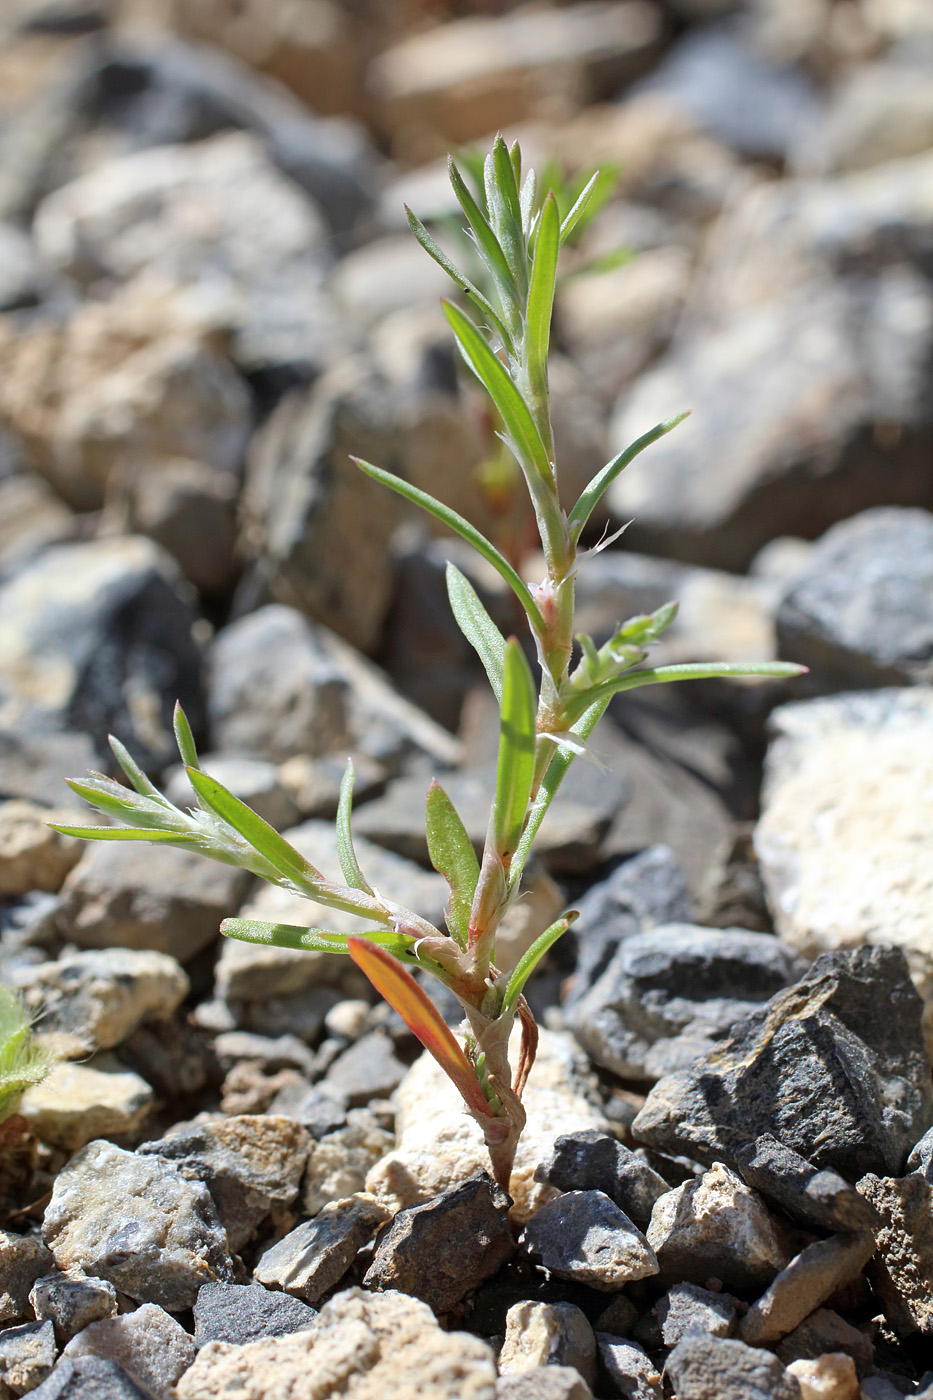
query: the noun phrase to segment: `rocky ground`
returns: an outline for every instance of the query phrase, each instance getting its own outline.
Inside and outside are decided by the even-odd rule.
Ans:
[[[0,962],[64,1057],[0,1142],[0,1396],[269,1400],[587,1400],[883,1400],[933,1395],[933,102],[933,11],[928,0],[589,0],[556,8],[401,0],[8,0],[0,17]],[[694,416],[617,479],[607,518],[631,529],[580,573],[580,627],[603,638],[620,618],[681,599],[662,660],[788,658],[811,668],[793,684],[700,685],[618,698],[596,745],[606,769],[579,762],[542,833],[539,861],[503,938],[506,965],[572,900],[582,918],[529,987],[543,1036],[509,1200],[486,1175],[479,1136],[413,1038],[344,961],[219,941],[219,920],[237,912],[306,923],[309,908],[228,868],[160,847],[78,846],[45,825],[77,805],[63,779],[106,764],[111,731],[181,796],[170,740],[174,699],[187,707],[212,770],[325,868],[336,860],[332,821],[345,754],[354,754],[362,862],[379,888],[439,920],[445,889],[428,864],[421,814],[430,774],[443,778],[477,840],[485,829],[495,726],[481,673],[447,611],[442,568],[454,556],[507,628],[510,605],[483,571],[350,466],[350,451],[392,468],[515,541],[525,522],[476,476],[494,441],[479,400],[459,377],[438,304],[444,281],[406,233],[402,202],[439,221],[451,212],[440,155],[505,127],[537,162],[618,168],[615,192],[576,250],[557,302],[554,417],[568,496],[630,438],[685,406]]]

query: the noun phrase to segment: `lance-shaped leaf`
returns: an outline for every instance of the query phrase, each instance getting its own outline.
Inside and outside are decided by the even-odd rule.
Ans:
[[[523,296],[527,286],[527,264],[518,187],[511,158],[504,139],[499,135],[484,163],[484,183],[488,213],[493,231],[506,259],[519,296]]]
[[[119,765],[137,793],[164,806],[171,806],[135,761],[122,743],[114,735],[108,735],[109,745]]]
[[[500,710],[500,734],[495,797],[491,821],[491,836],[496,854],[507,864],[517,846],[525,820],[534,776],[536,744],[536,715],[537,697],[531,670],[516,639],[511,637],[506,648],[502,700]]]
[[[355,777],[355,771],[352,759],[348,759],[341,783],[336,826],[338,857],[344,877],[348,886],[372,896],[374,892],[362,873],[353,844],[351,825],[352,800]]]
[[[545,930],[534,942],[519,961],[509,979],[503,997],[500,1016],[508,1016],[514,1011],[526,982],[549,949],[567,930],[578,917],[578,911],[572,910],[567,912]]]
[[[472,844],[460,817],[446,792],[436,781],[431,781],[426,800],[426,829],[429,857],[434,868],[445,877],[450,888],[448,926],[461,947],[467,947],[470,912],[479,875],[479,863]]]
[[[535,248],[530,287],[528,295],[524,344],[526,366],[531,386],[542,399],[546,395],[548,382],[547,362],[560,240],[560,224],[556,198],[552,191],[545,201],[541,212]]]
[[[364,938],[388,950],[395,957],[413,966],[421,966],[420,960],[410,952],[415,940],[410,936],[379,928],[362,930],[357,935],[349,935],[329,930],[246,919],[230,918],[222,922],[220,930],[223,935],[237,940],[265,946],[273,946],[301,951],[315,951],[345,955],[349,953],[348,942],[349,937]]]
[[[141,841],[172,845],[185,849],[200,850],[203,854],[214,855],[206,849],[206,840],[193,832],[188,835],[180,832],[151,828],[141,828],[106,826],[83,826],[58,823],[49,823],[50,828],[64,835],[82,839],[89,839],[109,841]]]
[[[412,1032],[438,1063],[457,1088],[471,1112],[482,1120],[491,1117],[490,1108],[463,1050],[436,1008],[416,981],[387,951],[362,938],[352,936],[347,940],[350,955],[382,997],[395,1009]]]
[[[561,244],[565,243],[585,213],[599,182],[599,174],[597,170],[589,180],[561,223],[560,232],[560,238]]]
[[[200,769],[200,765],[196,747],[190,725],[180,702],[176,702],[173,719],[173,726],[177,745],[184,765],[188,768]]]
[[[501,705],[506,646],[505,639],[485,608],[472,585],[457,567],[449,562],[446,571],[446,581],[449,600],[457,623],[478,654],[497,699]]]
[[[476,245],[484,262],[494,281],[506,323],[516,330],[520,321],[516,288],[511,269],[490,225],[474,199],[453,160],[448,157],[448,175],[455,194],[467,218]]]
[[[101,811],[125,821],[135,820],[146,826],[150,821],[159,825],[167,816],[164,808],[154,803],[151,798],[132,791],[103,775],[91,772],[84,780],[66,779],[67,784],[75,794]]]
[[[490,325],[490,329],[494,329],[510,352],[514,348],[511,336],[501,319],[485,296],[464,273],[459,270],[409,207],[404,205],[410,229],[417,240],[428,254],[473,301],[481,308]]]
[[[594,508],[613,481],[644,449],[672,430],[689,415],[689,411],[674,416],[657,425],[621,452],[601,469],[583,491],[570,513],[568,519],[572,542],[576,543]]]
[[[551,482],[552,470],[545,447],[533,418],[525,402],[502,363],[489,347],[481,333],[469,318],[453,303],[444,301],[443,309],[468,365],[487,390],[501,417],[506,431],[526,471],[536,472],[543,480]]]
[[[517,596],[536,631],[544,631],[544,621],[528,587],[514,568],[496,548],[478,529],[457,512],[432,496],[391,473],[361,459],[353,457],[352,461],[367,475],[434,516],[473,546],[496,570]]]
[[[605,702],[622,691],[648,685],[700,679],[750,677],[777,679],[787,679],[804,673],[808,668],[791,663],[768,662],[764,663],[682,663],[634,672],[596,686],[569,701],[565,708],[569,718],[591,706]]]

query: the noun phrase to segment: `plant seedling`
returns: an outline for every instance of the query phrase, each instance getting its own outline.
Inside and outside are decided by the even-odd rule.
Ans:
[[[472,545],[512,589],[525,615],[537,657],[537,680],[517,638],[502,636],[466,576],[450,564],[446,584],[455,618],[482,661],[500,708],[500,734],[496,777],[483,853],[478,859],[460,816],[442,786],[432,781],[425,802],[429,858],[450,886],[446,931],[377,892],[360,867],[350,830],[354,769],[348,761],[339,803],[337,837],[342,881],[334,881],[310,864],[288,841],[200,767],[190,726],[176,706],[175,735],[197,802],[185,812],[164,797],[115,738],[110,746],[133,791],[97,773],[69,785],[120,827],[55,827],[69,835],[101,840],[142,840],[172,844],[242,868],[326,907],[352,912],[367,922],[357,934],[228,918],[220,928],[226,936],[261,944],[348,954],[399,1014],[453,1082],[484,1135],[495,1177],[506,1189],[525,1116],[520,1097],[536,1054],[537,1027],[522,992],[535,967],[576,916],[570,911],[545,930],[512,970],[500,970],[495,961],[497,930],[515,898],[538,830],[573,760],[581,753],[613,696],[626,689],[703,677],[796,675],[801,667],[777,663],[644,666],[650,648],[676,615],[676,603],[625,621],[603,646],[574,629],[574,576],[586,556],[579,543],[592,513],[611,483],[637,454],[678,425],[684,413],[655,426],[598,471],[568,513],[560,505],[548,389],[548,356],[559,251],[585,214],[598,184],[595,175],[566,210],[552,191],[539,199],[533,171],[523,173],[520,149],[498,137],[484,162],[482,191],[474,195],[452,159],[449,176],[486,275],[484,291],[457,267],[414,214],[407,211],[414,236],[450,277],[479,318],[475,321],[454,301],[443,307],[464,362],[491,398],[503,441],[517,462],[529,492],[547,570],[541,582],[528,584],[501,552],[464,517],[420,489],[374,464],[358,462],[362,471],[421,508]],[[431,973],[455,995],[466,1014],[463,1035],[455,1036],[410,970]],[[509,1066],[509,1037],[516,1015],[522,1028],[517,1066]]]

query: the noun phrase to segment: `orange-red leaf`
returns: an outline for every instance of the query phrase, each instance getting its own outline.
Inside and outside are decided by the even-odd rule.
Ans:
[[[474,1113],[487,1117],[491,1116],[489,1106],[463,1050],[436,1008],[410,973],[390,953],[361,937],[349,937],[347,943],[349,954],[381,995],[399,1014],[413,1033],[439,1064],[458,1089],[467,1105]]]

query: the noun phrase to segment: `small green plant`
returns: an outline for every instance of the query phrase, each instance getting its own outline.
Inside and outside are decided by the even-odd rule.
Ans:
[[[625,621],[603,646],[574,631],[574,579],[587,554],[579,545],[591,514],[609,486],[634,457],[680,422],[684,414],[655,426],[599,471],[567,514],[559,503],[548,389],[548,351],[559,251],[587,210],[598,184],[595,175],[563,215],[553,192],[539,199],[533,171],[522,172],[520,150],[499,137],[484,164],[482,195],[474,195],[451,159],[450,179],[489,281],[486,292],[457,268],[411,211],[408,218],[415,236],[480,314],[477,324],[453,301],[443,306],[463,359],[492,400],[503,438],[527,484],[546,563],[544,580],[531,585],[467,519],[397,476],[361,460],[359,468],[467,540],[512,589],[527,620],[537,657],[537,682],[519,640],[502,636],[467,578],[451,564],[446,583],[454,616],[484,665],[501,710],[498,764],[485,843],[478,859],[459,815],[441,785],[432,781],[426,799],[426,832],[430,859],[451,889],[445,931],[384,896],[369,883],[355,852],[351,829],[353,766],[348,762],[339,804],[337,834],[342,881],[336,882],[311,865],[283,837],[200,767],[188,721],[176,707],[175,734],[197,804],[182,811],[160,793],[117,740],[112,750],[134,791],[96,773],[70,787],[103,813],[130,825],[105,827],[57,826],[68,835],[105,840],[143,840],[173,844],[243,868],[326,907],[352,912],[369,922],[357,935],[229,918],[220,927],[225,935],[253,943],[348,954],[442,1066],[483,1131],[496,1179],[506,1187],[525,1117],[520,1097],[536,1054],[537,1028],[521,991],[538,963],[576,916],[570,910],[541,935],[513,970],[500,970],[495,963],[497,929],[516,896],[538,829],[566,774],[615,694],[637,687],[709,676],[793,676],[801,668],[780,664],[708,664],[643,667],[649,649],[676,615],[676,603]],[[454,1035],[409,969],[430,973],[453,992],[466,1014],[462,1038]],[[509,1038],[516,1015],[522,1027],[515,1073],[509,1062]]]
[[[55,1056],[34,1037],[28,1013],[16,991],[0,983],[0,1124],[12,1116],[17,1110],[21,1097],[25,1090],[43,1080],[54,1063]]]

